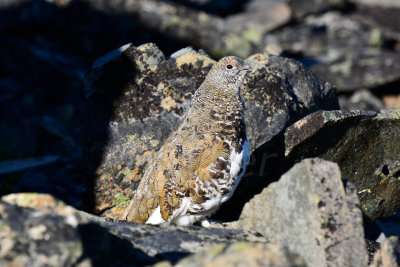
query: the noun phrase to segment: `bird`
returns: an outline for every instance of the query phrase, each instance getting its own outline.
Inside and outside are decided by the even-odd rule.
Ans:
[[[244,173],[250,158],[250,145],[246,135],[244,112],[245,106],[240,91],[245,75],[253,69],[241,59],[235,56],[226,56],[213,65],[203,82],[194,94],[191,106],[181,125],[169,136],[145,172],[133,196],[120,219],[130,222],[158,225],[166,223],[185,226],[200,222],[205,222],[207,217],[216,212],[222,203],[226,201],[231,197]]]

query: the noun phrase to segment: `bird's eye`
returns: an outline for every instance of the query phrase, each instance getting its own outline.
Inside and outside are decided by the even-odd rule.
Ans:
[[[226,67],[228,69],[232,69],[233,67],[233,65],[231,64],[227,64]]]

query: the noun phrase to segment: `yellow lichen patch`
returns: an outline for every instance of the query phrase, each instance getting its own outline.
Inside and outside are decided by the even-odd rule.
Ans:
[[[158,140],[150,140],[150,145],[153,147],[158,147],[160,143],[160,141]]]
[[[101,215],[112,219],[118,220],[120,219],[126,207],[121,207],[115,206],[111,208],[110,208]]]
[[[198,61],[203,61],[203,67],[209,66],[215,64],[215,61],[212,59],[204,55],[203,55],[193,52],[194,53],[189,53],[182,55],[177,58],[176,59],[177,66],[179,67],[184,64],[193,64]]]
[[[50,235],[45,233],[47,232],[47,227],[44,225],[42,224],[37,226],[29,228],[28,231],[28,235],[34,240],[48,240],[50,237]]]
[[[15,193],[17,194],[12,194],[4,196],[1,199],[7,203],[16,205],[21,207],[34,209],[35,210],[42,210],[51,209],[55,210],[58,214],[68,215],[73,214],[77,211],[73,207],[65,205],[65,203],[61,201],[56,199],[52,196],[48,194],[28,193]]]
[[[360,191],[359,190],[358,194],[367,193],[372,193],[372,190],[370,189],[365,189]]]
[[[169,111],[174,108],[176,108],[178,104],[172,97],[168,96],[168,97],[162,99],[161,102],[160,106],[164,109],[168,111]]]
[[[294,125],[295,128],[299,129],[303,128],[301,127],[304,126],[307,122],[307,120],[299,120],[301,121],[297,121]]]
[[[12,194],[2,197],[2,200],[8,203],[16,205],[23,207],[39,210],[47,208],[53,208],[57,206],[58,202],[55,198],[50,195],[46,194],[30,193],[20,193],[16,194]]]

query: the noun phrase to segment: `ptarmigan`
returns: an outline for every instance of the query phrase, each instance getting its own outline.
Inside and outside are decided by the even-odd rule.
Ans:
[[[243,82],[245,74],[252,69],[238,57],[229,56],[221,59],[214,65],[201,85],[195,93],[192,104],[187,116],[177,130],[172,133],[159,151],[155,159],[146,171],[131,201],[123,214],[122,219],[129,221],[157,225],[165,222],[180,225],[189,225],[201,220],[215,212],[221,204],[231,197],[241,178],[249,161],[250,155],[250,146],[246,136],[244,117],[244,102],[241,97],[239,89]]]

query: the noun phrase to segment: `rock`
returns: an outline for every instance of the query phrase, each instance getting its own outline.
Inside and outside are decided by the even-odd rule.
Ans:
[[[246,80],[242,93],[246,101],[246,125],[251,145],[253,151],[275,136],[284,129],[287,124],[295,121],[299,118],[319,109],[323,109],[332,110],[338,107],[338,102],[334,87],[330,84],[321,80],[313,73],[300,63],[294,60],[273,55],[257,54],[248,58],[248,62],[252,65],[255,71],[251,72]]]
[[[290,27],[283,27],[265,35],[265,41],[269,46],[273,45],[279,47],[281,52],[289,54],[299,58],[312,67],[321,63],[331,62],[346,53],[365,49],[368,45],[373,35],[369,29],[363,29],[362,24],[354,18],[345,15],[337,11],[328,11],[321,14],[317,14],[308,16],[302,21]],[[297,4],[297,1],[292,2]]]
[[[350,98],[344,96],[340,96],[339,99],[339,103],[342,111],[358,110],[371,111],[379,111],[379,110],[384,108],[384,105],[381,100],[370,92],[369,90],[363,89],[364,90],[359,90],[354,93]]]
[[[154,44],[146,44],[138,47],[125,46],[96,61],[93,68],[87,75],[86,90],[88,97],[88,106],[87,125],[84,135],[86,139],[83,143],[84,158],[90,168],[88,172],[91,177],[87,186],[89,190],[94,187],[93,192],[89,191],[88,196],[93,195],[93,199],[88,199],[88,210],[114,218],[118,218],[124,210],[149,162],[169,135],[183,119],[190,106],[192,95],[204,79],[214,61],[204,54],[188,49],[176,52],[167,61]],[[296,61],[275,56],[262,54],[256,54],[246,60],[256,69],[245,82],[242,93],[246,101],[246,123],[250,141],[253,151],[271,139],[284,129],[286,125],[318,109],[338,109],[338,104],[334,89],[331,85],[320,80],[302,65]]]
[[[336,162],[339,164],[344,179],[350,181],[356,185],[363,212],[372,220],[384,216],[389,216],[400,209],[400,197],[398,193],[400,186],[399,176],[400,172],[400,110],[383,110],[378,113],[374,112],[354,111],[350,112],[332,111],[319,111],[300,120],[288,128],[285,133],[285,155],[293,161],[299,161],[304,158],[311,157],[319,157]]]
[[[389,95],[383,96],[382,100],[384,104],[387,109],[400,109],[400,94],[398,95]]]
[[[339,92],[345,92],[354,91],[361,88],[373,88],[399,81],[399,70],[397,45],[399,38],[397,28],[397,21],[394,22],[400,13],[398,10],[386,9],[378,12],[379,16],[375,14],[375,8],[365,9],[349,14],[337,11],[329,11],[308,16],[302,21],[292,26],[286,26],[264,35],[265,50],[272,53],[287,54],[299,59],[321,78],[335,85]],[[292,1],[292,3],[302,5],[301,1]],[[387,22],[390,18],[394,23]]]
[[[163,261],[175,262],[190,254],[215,245],[229,246],[238,242],[239,244],[233,248],[240,249],[240,241],[245,241],[248,246],[256,251],[260,250],[266,240],[258,235],[232,229],[203,228],[198,226],[186,227],[165,226],[159,227],[141,224],[122,223],[84,213],[70,207],[48,195],[19,193],[5,196],[0,201],[0,242],[1,246],[0,255],[0,262],[12,265],[19,264],[34,266],[42,266],[46,264],[52,266],[69,266],[73,265],[82,266],[130,266],[134,264],[140,266],[153,264]],[[272,251],[278,250],[268,244]],[[292,254],[281,252],[287,256]]]
[[[338,58],[334,62],[322,63],[311,67],[311,70],[315,72],[318,76],[336,85],[339,91],[347,92],[355,90],[359,88],[366,88],[368,89],[377,87],[397,81],[400,79],[399,68],[400,70],[400,53],[393,51],[377,51],[372,50],[368,51],[355,51],[350,54],[344,55]]]
[[[400,7],[400,3],[396,0],[350,0],[350,2],[358,4],[371,6],[374,7],[378,6],[385,7]]]
[[[372,262],[369,266],[372,267],[383,267],[400,266],[400,246],[399,237],[397,236],[391,236],[393,237],[386,238],[382,244],[381,244],[380,248],[376,253]]]
[[[77,220],[73,215],[60,216],[49,213],[36,212],[5,203],[4,201],[0,201],[0,223],[1,227],[0,236],[0,261],[4,264],[9,264],[9,266],[57,266],[61,265],[65,266],[77,264],[83,254],[83,247],[79,240],[79,233],[76,228]],[[85,267],[85,264],[80,265]]]
[[[363,234],[361,213],[355,189],[345,191],[341,179],[340,171],[337,164],[316,158],[314,159],[306,159],[296,165],[281,177],[279,181],[271,184],[245,205],[239,220],[231,225],[236,228],[257,231],[273,242],[288,247],[290,251],[299,255],[304,259],[307,266],[367,266],[367,256]]]
[[[254,243],[244,242],[238,242],[231,245],[216,245],[212,247],[204,249],[193,255],[185,258],[174,265],[178,267],[183,266],[187,267],[216,266],[264,266],[306,266],[301,259],[301,258],[289,252],[285,249],[273,244]]]
[[[294,17],[298,19],[302,18],[306,15],[316,13],[321,13],[325,11],[334,7],[340,7],[345,5],[346,4],[346,0],[336,0],[332,1],[314,0],[310,1],[302,0],[297,0],[295,1],[289,1],[290,6],[293,12]]]
[[[371,263],[373,260],[374,256],[380,247],[380,243],[375,241],[366,239],[366,242],[368,254],[368,264],[372,264]]]
[[[400,14],[400,4],[397,4],[397,6],[392,6],[392,7],[381,5],[370,6],[366,6],[360,5],[357,10],[352,16],[353,17],[365,26],[379,32],[387,38],[385,39],[400,40],[400,23],[398,19],[398,15]]]
[[[196,10],[175,2],[148,0],[139,0],[131,1],[128,5],[124,5],[117,1],[112,2],[100,0],[90,2],[97,10],[127,14],[135,18],[136,21],[144,25],[151,30],[160,32],[172,39],[183,41],[197,47],[201,47],[213,56],[218,57],[231,54],[242,57],[246,57],[253,53],[263,50],[264,45],[262,42],[264,33],[277,28],[288,23],[291,17],[291,11],[286,0],[264,1],[257,0],[244,7],[242,12],[222,18],[211,13]]]

